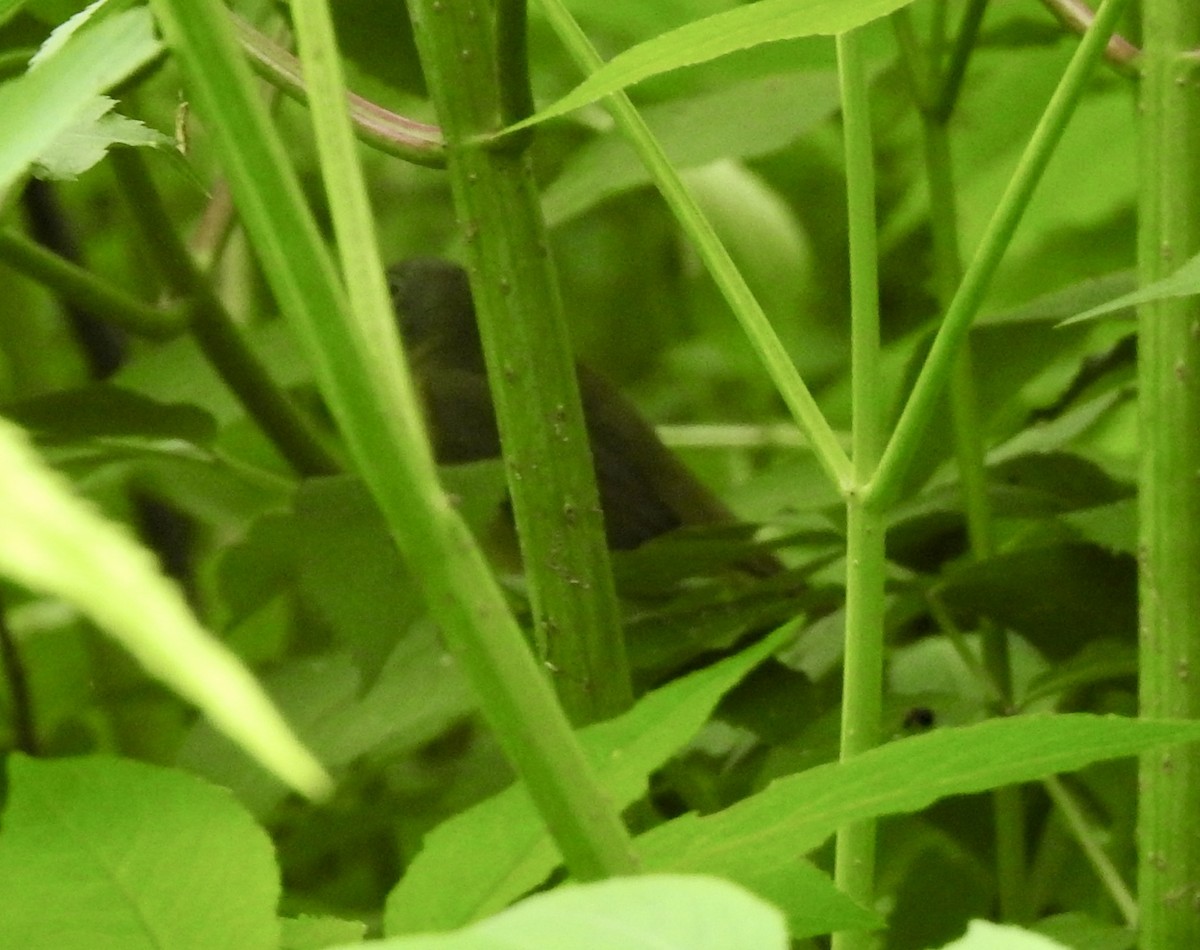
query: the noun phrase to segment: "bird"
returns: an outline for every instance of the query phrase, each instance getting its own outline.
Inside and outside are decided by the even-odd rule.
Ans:
[[[400,331],[421,398],[435,458],[439,465],[453,465],[501,457],[501,444],[468,275],[460,265],[437,257],[413,257],[389,266],[387,276]],[[653,427],[613,383],[577,361],[576,370],[608,544],[612,551],[628,551],[684,527],[736,525],[739,519],[661,440]],[[737,569],[758,577],[770,577],[783,569],[775,555],[759,550],[738,560]]]

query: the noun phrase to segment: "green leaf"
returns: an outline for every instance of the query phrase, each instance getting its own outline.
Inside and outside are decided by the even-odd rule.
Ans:
[[[345,646],[371,661],[363,665],[371,676],[397,642],[397,637],[426,609],[417,585],[401,557],[369,492],[358,476],[339,476],[307,480],[297,489],[293,532],[299,589],[307,604],[312,605]]]
[[[646,870],[706,873],[732,877],[753,888],[748,876],[768,883],[800,856],[819,846],[844,825],[886,815],[918,811],[947,796],[971,794],[1006,785],[1040,779],[1053,774],[1171,744],[1200,741],[1200,722],[1170,722],[1072,714],[998,719],[971,726],[945,729],[892,742],[844,762],[830,763],[775,782],[764,791],[721,812],[707,816],[688,815],[658,827],[636,840]]]
[[[214,723],[287,783],[309,795],[323,795],[330,782],[319,764],[305,751],[249,672],[226,647],[201,628],[179,591],[161,572],[152,555],[125,532],[74,495],[58,475],[44,467],[20,429],[0,419],[0,524],[0,573],[32,590],[59,597],[75,606],[131,653],[150,673],[202,709]]]
[[[399,755],[432,740],[475,708],[475,701],[465,681],[448,656],[433,626],[420,623],[405,631],[369,688],[364,687],[364,677],[350,656],[339,654],[303,658],[286,664],[265,678],[267,690],[306,744],[332,769],[341,768],[386,744],[389,756]],[[199,723],[181,749],[178,762],[233,790],[254,815],[267,815],[286,797],[286,788],[256,766],[207,723]]]
[[[962,937],[944,946],[943,950],[1069,950],[1066,946],[1045,936],[1011,925],[1002,925],[980,920],[972,920],[969,925],[967,933]]]
[[[1015,504],[1003,509],[1005,513],[1011,513],[1015,507],[1033,514],[1079,510],[1106,505],[1132,497],[1135,492],[1134,486],[1115,479],[1095,463],[1071,453],[1061,451],[1020,455],[988,467],[988,479],[1003,486],[1009,501]]]
[[[498,910],[542,882],[561,861],[523,787],[515,786],[444,823],[427,836],[424,847],[388,898],[384,931],[391,934],[458,926]],[[644,697],[631,711],[614,720],[584,729],[580,737],[611,799],[622,808],[644,795],[648,776],[689,740],[711,713],[721,696],[779,645],[780,636],[770,637],[733,657],[674,682]]]
[[[9,759],[9,791],[0,838],[0,947],[10,950],[87,950],[99,947],[201,950],[220,946],[268,950],[279,945],[275,910],[281,888],[271,843],[265,832],[223,790],[180,772],[105,756],[39,762],[16,753]]]
[[[852,4],[837,0],[762,0],[693,22],[620,53],[558,102],[510,128],[517,129],[561,115],[655,75],[709,61],[723,55],[765,43],[814,35],[834,35],[852,30],[906,6],[911,0],[861,0]]]
[[[170,138],[138,121],[118,114],[110,114],[117,102],[105,96],[98,96],[82,111],[74,122],[57,139],[41,152],[35,166],[35,173],[40,179],[73,180],[102,160],[111,146],[169,147],[173,144]]]
[[[1039,920],[1035,927],[1036,931],[1059,941],[1063,946],[1079,950],[1135,950],[1138,936],[1132,930],[1076,912],[1068,912]]]
[[[98,383],[74,389],[57,391],[3,406],[3,414],[32,432],[40,442],[58,445],[91,439],[110,438],[133,438],[152,442],[179,440],[202,446],[211,444],[217,432],[212,416],[197,407],[183,404],[168,404],[108,383]]]
[[[362,941],[366,934],[367,926],[360,921],[346,920],[330,917],[317,917],[302,915],[297,918],[281,918],[281,929],[280,950],[322,950],[336,943],[357,943]]]
[[[1134,679],[1138,671],[1136,646],[1132,643],[1095,639],[1088,642],[1077,654],[1062,662],[1057,663],[1025,685],[1019,700],[1022,707],[1026,708],[1046,697],[1059,697],[1067,692],[1117,678]]]
[[[1200,293],[1200,254],[1183,264],[1173,273],[1140,289],[1084,311],[1061,322],[1063,326],[1092,319],[1116,311],[1130,308],[1161,299],[1171,299],[1190,296]]]
[[[1132,641],[1136,630],[1136,565],[1133,559],[1082,543],[1065,543],[1011,551],[950,570],[943,589],[944,600],[955,612],[973,619],[982,615],[1025,636],[1047,656],[1056,660],[1072,654],[1088,640],[1105,639]]]
[[[975,323],[976,327],[993,324],[1027,322],[1048,322],[1059,323],[1083,310],[1110,300],[1116,295],[1129,293],[1136,285],[1136,274],[1131,270],[1122,270],[1097,277],[1091,277],[1062,289],[1055,290],[1015,307],[985,312]]]
[[[0,86],[0,126],[7,132],[0,140],[0,191],[7,189],[53,143],[77,122],[81,114],[89,108],[98,94],[121,82],[160,53],[161,45],[154,35],[152,17],[146,8],[138,7],[114,16],[73,36],[54,54],[22,76]]]
[[[778,910],[728,882],[699,876],[651,875],[615,879],[588,885],[569,885],[530,898],[506,911],[454,934],[395,938],[366,944],[379,950],[537,950],[554,946],[582,950],[783,950],[789,945],[787,932]],[[340,950],[363,946],[346,944]]]
[[[772,75],[695,96],[652,105],[642,115],[675,168],[691,168],[723,158],[749,158],[771,153],[796,140],[832,114],[839,104],[836,74],[831,71],[811,71],[787,75]],[[623,137],[612,130],[576,151],[543,196],[544,213],[550,226],[560,226],[605,199],[650,182],[649,172]]]

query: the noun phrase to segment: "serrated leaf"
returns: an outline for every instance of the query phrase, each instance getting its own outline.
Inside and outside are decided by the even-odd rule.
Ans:
[[[161,45],[154,34],[153,20],[148,8],[137,7],[111,17],[75,35],[54,55],[46,59],[36,68],[0,87],[0,126],[6,130],[0,140],[0,191],[6,189],[66,130],[73,124],[99,93],[122,81],[159,54]]]
[[[40,762],[15,753],[9,760],[8,798],[0,838],[0,949],[15,950],[88,950],[100,946],[155,950],[165,947],[193,950],[223,946],[267,950],[278,945],[278,926],[274,911],[281,888],[272,845],[265,832],[221,789],[181,772],[106,756]]]
[[[58,138],[40,153],[35,164],[35,173],[39,178],[55,180],[73,180],[102,160],[114,145],[141,147],[172,147],[172,140],[141,122],[118,114],[110,114],[116,102],[105,96],[98,96],[83,110],[72,125],[61,133]]]
[[[69,40],[102,12],[110,4],[110,0],[94,0],[94,1],[59,24],[53,29],[28,63],[29,68],[35,68],[43,62],[58,54]]]
[[[357,945],[362,942],[368,928],[361,921],[303,915],[296,918],[284,918],[280,920],[281,927],[280,950],[324,950],[336,943],[347,942]]]

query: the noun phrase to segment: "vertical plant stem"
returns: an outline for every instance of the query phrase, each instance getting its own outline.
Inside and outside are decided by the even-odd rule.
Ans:
[[[109,156],[153,261],[173,292],[194,301],[189,329],[206,358],[293,469],[302,476],[327,475],[340,471],[339,463],[312,426],[273,379],[265,365],[249,347],[232,318],[197,267],[175,229],[141,155],[134,149],[116,149]]]
[[[601,792],[565,717],[508,612],[495,606],[502,598],[490,577],[484,584],[492,604],[483,629],[465,633],[457,623],[447,634],[459,641],[459,651],[478,681],[491,677],[481,701],[502,733],[500,737],[527,781],[531,796],[540,804],[571,871],[586,880],[634,870],[631,844],[619,817]],[[308,76],[319,153],[355,319],[394,339],[391,306],[376,245],[373,222],[345,100],[345,84],[326,0],[309,0],[293,7],[301,55]],[[464,540],[461,520],[454,518],[441,525],[430,525],[429,532],[449,547]],[[409,439],[419,431],[414,386],[397,380],[403,390]],[[421,452],[421,494],[428,499],[439,495],[428,450]],[[469,584],[469,571],[485,574],[476,546],[469,544],[468,569],[458,580]],[[505,679],[496,679],[493,670],[503,671]],[[461,591],[450,592],[456,600],[463,600]],[[422,512],[434,513],[432,506],[422,505]]]
[[[852,460],[856,484],[865,484],[873,474],[881,448],[884,399],[881,391],[874,160],[865,74],[857,34],[851,33],[837,36],[845,143],[850,253],[852,356]],[[879,744],[884,646],[884,512],[867,506],[860,492],[848,493],[847,597],[840,756],[845,761]],[[839,828],[836,845],[836,880],[840,888],[866,907],[874,903],[876,823],[868,820]],[[865,931],[850,931],[833,935],[833,950],[852,950],[869,947],[875,938]]]
[[[1140,705],[1142,716],[1157,718],[1200,718],[1200,413],[1200,297],[1152,301],[1139,309],[1140,489],[1139,493]],[[1164,277],[1200,249],[1200,62],[1186,51],[1200,45],[1200,5],[1193,0],[1144,0],[1141,156],[1139,215],[1139,273],[1144,284]],[[1200,835],[1195,831],[1200,808],[1200,754],[1193,746],[1154,751],[1140,761],[1139,873],[1142,931],[1140,945],[1151,950],[1200,946]]]
[[[894,497],[917,451],[935,404],[948,383],[958,351],[1033,192],[1082,93],[1086,81],[1128,0],[1105,0],[1092,25],[1076,51],[1037,126],[986,229],[977,252],[966,270],[881,460],[877,476],[867,488],[872,503],[886,503]]]
[[[964,14],[944,73],[939,84],[938,96],[933,108],[933,114],[936,120],[944,122],[952,113],[962,86],[967,64],[975,47],[978,34],[988,0],[970,0]]]
[[[949,384],[956,453],[972,558],[983,561],[994,553],[992,514],[987,495],[983,434],[973,376],[970,340],[965,339]],[[960,283],[962,274],[957,225],[957,216],[946,118],[927,110],[923,115],[924,152],[930,191],[936,293],[943,308],[948,307]],[[1023,797],[1020,788],[1008,787],[993,791],[995,826],[997,889],[1002,920],[1024,920],[1026,904],[1024,883],[1027,878]],[[985,621],[981,630],[983,666],[1002,693],[995,711],[1003,714],[1011,704],[1011,672],[1006,632]]]
[[[965,74],[965,69],[976,39],[987,0],[971,0],[957,35],[950,60],[943,75],[933,77],[931,59],[918,44],[907,9],[899,11],[892,18],[914,101],[921,115],[924,157],[929,190],[934,269],[934,291],[942,311],[947,312],[963,279],[948,126]],[[971,554],[978,561],[994,553],[992,517],[987,495],[984,443],[973,376],[970,341],[967,337],[956,360],[950,382],[950,401],[958,465]],[[1028,910],[1024,803],[1021,788],[1007,787],[993,791],[995,825],[997,893],[1001,919],[1024,920]],[[994,710],[1001,715],[1011,707],[1011,674],[1006,633],[985,621],[982,627],[983,678],[995,692]]]
[[[280,140],[262,107],[221,5],[213,0],[151,0],[165,39],[179,64],[196,111],[204,122],[263,270],[313,366],[317,382],[400,549],[422,559],[421,591],[477,694],[483,712],[526,785],[573,873],[586,879],[633,867],[629,844],[617,816],[597,786],[542,673],[533,660],[476,543],[440,486],[422,427],[414,387],[399,356],[399,339],[370,232],[352,207],[345,255],[357,302],[352,320],[333,266]],[[345,101],[329,89],[342,87],[331,37],[316,49],[308,68],[321,78],[321,140],[336,154],[321,154],[340,207],[343,187],[362,193],[361,174],[336,118]],[[327,12],[313,32],[306,27],[314,11],[298,3],[306,35],[330,33]],[[339,231],[347,226],[339,209]]]
[[[1138,914],[1137,903],[1129,888],[1101,843],[1103,831],[1094,827],[1079,804],[1059,777],[1051,777],[1043,780],[1043,786],[1066,823],[1074,840],[1083,851],[1087,860],[1129,927],[1137,926]]]
[[[490,3],[474,0],[451,4],[423,0],[409,4],[417,46],[443,130],[455,206],[466,233],[472,285],[504,453],[509,486],[534,613],[537,645],[554,676],[561,700],[576,725],[607,718],[629,707],[632,692],[593,468],[589,454],[575,370],[530,162],[524,149],[510,142],[488,143],[483,139],[503,126],[504,110],[522,108],[523,93],[500,94],[502,83],[524,84],[524,72],[506,60],[512,75],[499,75]]]

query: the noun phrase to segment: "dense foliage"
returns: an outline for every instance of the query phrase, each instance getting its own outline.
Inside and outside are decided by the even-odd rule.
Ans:
[[[1098,63],[972,324],[960,374],[926,420],[896,501],[887,509],[881,747],[838,765],[847,568],[846,503],[793,421],[702,260],[599,103],[538,125],[530,150],[571,339],[581,359],[619,386],[788,569],[766,579],[728,568],[746,554],[746,531],[671,534],[613,558],[637,705],[579,734],[603,790],[624,815],[651,879],[561,888],[558,855],[462,672],[426,606],[430,550],[402,549],[334,419],[343,420],[272,277],[269,255],[242,230],[207,119],[189,108],[190,82],[137,5],[110,3],[26,75],[26,59],[82,3],[0,3],[0,116],[14,141],[2,151],[0,412],[30,438],[5,428],[0,514],[16,529],[4,548],[0,748],[9,751],[0,855],[0,947],[150,946],[325,947],[473,925],[458,936],[535,947],[636,946],[659,926],[666,946],[773,947],[827,945],[826,933],[881,928],[880,945],[897,950],[944,946],[979,918],[1025,926],[1072,948],[1135,946],[1135,753],[1197,735],[1190,727],[1061,714],[1137,714],[1137,339],[1130,307],[1064,325],[1063,321],[1136,289],[1137,79],[1128,63]],[[836,44],[821,35],[782,39],[650,77],[629,92],[729,251],[831,426],[849,451],[852,393],[846,158]],[[950,112],[930,113],[927,43],[957,36],[965,3],[920,2],[855,32],[868,82],[875,176],[882,349],[875,384],[884,432],[892,432],[966,264],[1080,39],[1033,0],[988,5]],[[351,90],[393,113],[435,122],[404,5],[388,0],[331,3]],[[383,257],[470,255],[445,173],[360,145]],[[570,4],[605,56],[737,4],[728,0]],[[260,88],[326,242],[336,242],[307,105],[279,93],[279,74]],[[145,569],[149,550],[203,626],[249,668],[337,786],[324,801],[301,797],[323,783],[252,693]],[[874,901],[863,907],[832,886],[834,832],[880,816]],[[438,472],[458,511],[484,537],[505,494],[503,465],[483,461]],[[562,97],[580,77],[546,21],[530,10],[530,76],[538,104]],[[292,44],[284,5],[238,0],[251,48]],[[116,98],[47,132],[25,104],[71,94]],[[502,588],[516,617],[530,626],[526,580],[506,571]],[[15,130],[55,143],[22,160]],[[609,914],[629,932],[578,923]],[[549,892],[493,917],[525,894]],[[929,156],[946,141],[948,166]]]

